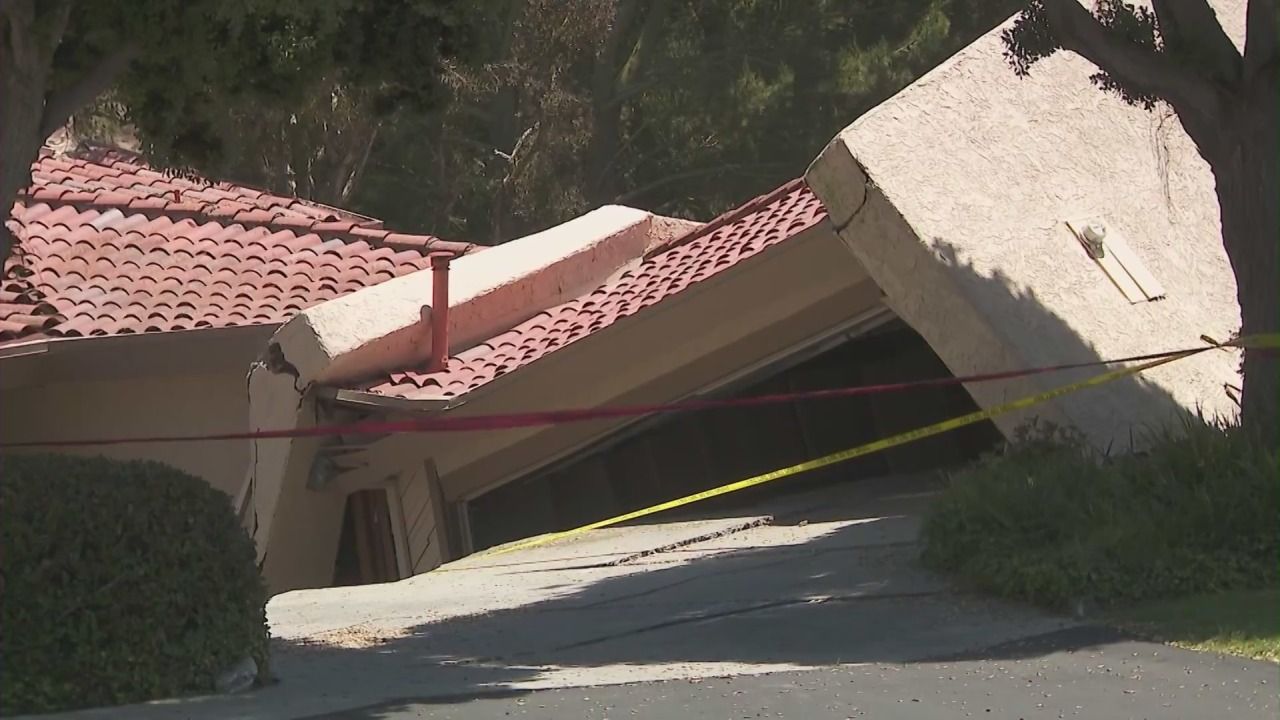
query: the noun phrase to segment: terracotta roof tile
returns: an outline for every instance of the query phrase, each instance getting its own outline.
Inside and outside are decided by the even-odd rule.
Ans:
[[[0,281],[0,342],[39,336],[84,336],[284,322],[301,309],[354,290],[429,267],[426,255],[431,251],[469,252],[476,247],[427,236],[395,235],[396,242],[383,241],[390,235],[376,220],[317,204],[226,183],[206,183],[162,175],[124,151],[95,149],[83,157],[54,157],[46,151],[33,167],[33,184],[20,194],[7,223],[17,242]]]
[[[472,391],[493,380],[537,360],[580,339],[661,302],[792,237],[826,219],[826,211],[802,180],[796,180],[648,253],[639,264],[573,300],[547,310],[513,328],[451,358],[444,370],[435,372],[407,371],[393,373],[360,388],[381,395],[409,398],[453,398]]]

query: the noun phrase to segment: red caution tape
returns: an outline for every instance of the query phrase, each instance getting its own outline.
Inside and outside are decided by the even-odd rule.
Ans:
[[[121,438],[92,438],[69,440],[12,442],[0,443],[0,449],[82,447],[140,444],[324,437],[361,434],[377,435],[431,432],[467,432],[500,430],[619,418],[730,408],[764,406],[794,402],[852,397],[962,384],[998,381],[1071,370],[1197,354],[1223,345],[1214,345],[1106,360],[1064,364],[966,376],[757,396],[745,398],[683,401],[663,404],[568,409],[461,417],[447,415],[391,421],[366,421],[354,423],[296,428],[195,435],[168,435]]]

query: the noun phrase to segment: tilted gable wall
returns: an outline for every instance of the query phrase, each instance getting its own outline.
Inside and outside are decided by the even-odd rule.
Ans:
[[[1035,65],[1030,78],[1018,79],[1006,64],[999,27],[842,131],[805,175],[853,251],[886,293],[888,304],[923,335],[956,374],[1122,356],[1201,344],[1201,334],[1227,339],[1240,325],[1235,283],[1222,246],[1212,174],[1168,108],[1145,112],[1097,89],[1088,79],[1097,69],[1077,55],[1060,53]],[[1146,373],[1143,380],[1076,395],[1039,412],[1080,427],[1101,445],[1128,444],[1132,432],[1171,419],[1178,408],[1234,413],[1223,384],[1238,382],[1236,354],[1219,350]],[[1063,222],[1095,216],[1119,233],[1168,293],[1164,300],[1130,304],[1072,236]],[[1067,380],[1057,376],[1026,382],[973,386],[974,398],[986,406]],[[1216,2],[1227,29],[1239,37],[1243,22],[1243,0]],[[1000,420],[1006,432],[1025,416]]]

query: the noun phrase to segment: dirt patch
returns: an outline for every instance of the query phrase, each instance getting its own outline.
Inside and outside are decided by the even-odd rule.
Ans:
[[[274,649],[285,652],[296,651],[319,651],[331,649],[364,649],[378,646],[408,635],[407,629],[397,628],[379,628],[365,623],[323,632],[304,638],[273,638],[272,643]]]

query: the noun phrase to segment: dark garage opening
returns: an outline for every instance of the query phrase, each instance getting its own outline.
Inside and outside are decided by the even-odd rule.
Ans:
[[[569,459],[495,489],[467,503],[474,550],[548,532],[563,530],[788,466],[978,409],[962,386],[951,385],[864,396],[698,412],[659,418],[626,430]],[[925,341],[904,323],[896,320],[811,358],[726,393],[723,397],[739,397],[946,377],[951,374]],[[953,467],[974,458],[1000,441],[1000,434],[990,422],[984,422],[692,506],[700,516],[760,499],[768,495],[893,474],[910,474]],[[672,516],[660,514],[639,522],[663,522]]]

